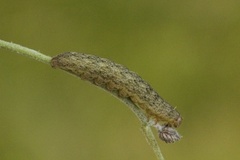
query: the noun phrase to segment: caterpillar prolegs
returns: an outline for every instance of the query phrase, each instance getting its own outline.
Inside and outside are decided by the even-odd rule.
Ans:
[[[157,128],[159,134],[159,138],[168,143],[172,143],[179,140],[181,137],[175,129],[181,124],[182,118],[177,110],[161,98],[156,91],[154,91],[152,87],[138,75],[127,68],[121,65],[104,58],[101,58],[93,55],[74,52],[67,52],[58,55],[52,58],[51,63],[52,67],[61,69],[66,71],[92,83],[112,93],[115,92],[120,99],[129,99],[145,113],[147,117],[155,122],[153,126]]]

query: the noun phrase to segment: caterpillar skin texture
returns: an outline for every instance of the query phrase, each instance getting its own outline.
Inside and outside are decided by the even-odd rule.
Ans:
[[[173,107],[161,98],[156,91],[154,91],[152,87],[139,76],[134,72],[131,71],[127,68],[119,64],[113,62],[107,59],[98,57],[93,55],[86,54],[74,52],[65,52],[67,53],[60,54],[52,58],[51,63],[52,68],[58,68],[64,70],[92,83],[110,92],[117,92],[119,98],[131,100],[135,105],[142,109],[148,118],[153,120],[156,123],[162,124],[167,127],[165,127],[164,131],[159,130],[159,137],[165,141],[170,143],[180,139],[180,137],[177,132],[173,129],[175,131],[179,138],[172,138],[173,132],[170,128],[173,127],[177,128],[181,124],[182,118],[175,108]]]

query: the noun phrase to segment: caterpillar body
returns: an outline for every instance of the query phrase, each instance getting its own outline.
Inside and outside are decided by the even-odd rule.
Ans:
[[[176,128],[181,124],[182,118],[179,112],[173,107],[161,98],[157,92],[153,90],[151,86],[138,75],[122,65],[113,62],[107,59],[88,54],[73,52],[67,52],[58,55],[52,58],[51,63],[52,68],[58,68],[66,71],[92,83],[110,92],[115,92],[119,98],[124,99],[129,99],[145,113],[147,117],[155,122],[155,126],[158,130],[160,139],[168,143],[174,142],[180,139],[181,137],[174,128]]]

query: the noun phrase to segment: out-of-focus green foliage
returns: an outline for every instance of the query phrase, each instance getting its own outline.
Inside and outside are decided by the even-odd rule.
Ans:
[[[0,39],[17,43],[53,56],[66,51],[73,51],[89,53],[108,58],[124,65],[139,74],[153,86],[163,98],[178,108],[184,119],[178,131],[183,135],[183,139],[175,144],[165,144],[159,140],[162,151],[166,159],[193,159],[197,160],[206,159],[216,160],[235,159],[240,159],[239,148],[240,118],[239,114],[240,110],[240,2],[232,0],[226,1],[196,1],[126,0],[90,1],[84,0],[32,1],[0,0]],[[24,160],[28,159],[37,160],[65,160],[70,159],[105,160],[110,159],[119,160],[136,159],[140,160],[155,159],[155,156],[141,133],[139,123],[137,119],[126,106],[105,92],[91,85],[65,73],[51,68],[46,65],[1,49],[0,58],[0,160]]]

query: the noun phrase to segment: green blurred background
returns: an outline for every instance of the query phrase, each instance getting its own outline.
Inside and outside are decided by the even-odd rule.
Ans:
[[[177,108],[185,119],[178,130],[183,136],[182,140],[174,144],[166,144],[159,140],[159,144],[166,160],[202,160],[208,159],[213,160],[240,159],[240,123],[240,95],[240,1],[234,0],[193,1],[133,0],[85,0],[32,1],[0,0],[0,39],[20,44],[34,49],[51,56],[67,51],[74,51],[93,54],[113,60],[126,66],[139,74],[157,90],[161,96]],[[67,160],[71,159],[92,160],[137,160],[155,160],[155,155],[146,142],[140,130],[140,123],[127,107],[109,94],[89,84],[59,70],[55,70],[44,64],[8,51],[0,49],[0,160]]]

